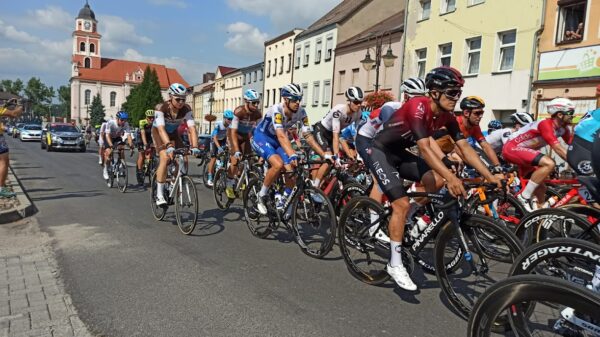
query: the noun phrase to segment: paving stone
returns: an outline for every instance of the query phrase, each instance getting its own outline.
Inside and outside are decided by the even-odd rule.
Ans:
[[[20,257],[16,256],[17,257],[8,257],[6,260],[6,265],[9,266],[13,265],[17,265],[21,263],[21,261]]]
[[[57,320],[69,316],[69,311],[66,306],[63,301],[63,303],[49,303],[48,306],[49,313],[52,320]]]
[[[31,329],[29,317],[25,317],[23,318],[12,320],[10,320],[9,329],[10,333],[14,333],[21,332],[29,331]]]
[[[61,325],[53,326],[51,329],[54,336],[68,337],[72,337],[74,336],[74,332],[70,324],[66,324],[68,325]]]
[[[42,310],[30,311],[29,313],[31,318],[32,326],[38,327],[40,326],[44,326],[42,323],[46,321],[50,321],[50,317],[47,308],[46,308]]]
[[[43,286],[43,293],[48,297],[60,294],[62,293],[60,289],[55,285],[50,285],[46,286]]]
[[[25,296],[20,297],[15,297],[14,299],[10,299],[9,301],[10,313],[13,315],[22,312],[24,308],[25,309],[29,307],[28,302]]]
[[[0,301],[0,318],[3,317],[10,315],[10,310],[9,306],[8,301]]]
[[[20,278],[12,278],[10,279],[9,288],[11,292],[25,289],[25,284],[24,279]]]
[[[40,292],[33,292],[27,293],[27,298],[31,306],[31,303],[42,302],[46,301],[45,300],[45,297],[43,293],[44,292],[38,291]]]

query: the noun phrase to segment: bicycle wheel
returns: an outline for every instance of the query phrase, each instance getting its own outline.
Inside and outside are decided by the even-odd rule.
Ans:
[[[166,213],[167,207],[161,207],[156,205],[156,194],[157,190],[156,173],[154,173],[151,180],[151,188],[150,199],[152,212],[155,219],[159,221],[163,220],[164,217]]]
[[[296,195],[290,205],[292,214],[291,223],[297,242],[304,254],[316,258],[322,258],[330,252],[335,241],[337,219],[336,221],[335,211],[329,199],[321,190],[310,186],[306,186],[303,192]]]
[[[507,277],[512,264],[523,249],[519,240],[509,229],[487,217],[479,215],[469,215],[461,219],[460,229],[464,235],[464,240],[470,253],[463,253],[463,258],[459,259],[453,272],[448,272],[444,267],[447,261],[452,258],[463,245],[458,231],[452,223],[446,224],[440,231],[436,240],[435,249],[435,268],[437,278],[445,295],[451,304],[463,318],[467,318],[475,302],[484,290],[499,280]]]
[[[117,186],[119,190],[123,193],[127,190],[128,182],[128,171],[127,166],[125,160],[121,159],[121,161],[120,159],[116,168],[115,177],[117,182]]]
[[[567,321],[563,315],[564,309],[571,308],[579,322],[585,322],[584,326],[592,328],[592,324],[597,327],[600,321],[600,296],[595,292],[561,279],[539,275],[521,275],[508,278],[493,285],[484,293],[480,297],[475,305],[469,318],[467,332],[467,337],[486,337],[491,336],[491,332],[497,317],[505,311],[511,311],[508,315],[514,335],[522,337],[537,336],[598,336],[598,331],[587,331]],[[528,306],[530,301],[535,301],[535,314],[529,317],[523,313],[523,306]]]
[[[208,185],[208,173],[209,175],[208,168],[208,163],[206,163],[202,168],[202,181],[205,187],[209,189],[212,189],[213,187]],[[212,178],[214,179],[214,177]],[[214,180],[212,181],[214,182]]]
[[[273,230],[272,222],[268,215],[261,215],[258,211],[257,207],[258,193],[262,186],[262,180],[258,179],[251,179],[246,189],[244,190],[242,199],[244,210],[246,224],[252,235],[262,239],[267,237]]]
[[[192,233],[197,223],[198,215],[198,197],[195,185],[191,177],[187,176],[182,176],[179,182],[175,187],[175,213],[178,226],[182,233],[188,235]]]
[[[593,227],[589,222],[577,213],[564,209],[551,208],[549,209],[541,210],[539,216],[543,220],[538,222],[535,235],[535,242],[539,242],[550,238],[567,237],[582,239],[600,244],[600,233],[597,227]]]
[[[228,177],[227,179],[227,172],[224,168],[220,168],[215,174],[214,180],[213,193],[214,199],[219,209],[226,210],[228,209],[235,199],[231,199],[227,197],[226,190]]]
[[[353,198],[367,194],[366,193],[366,188],[361,184],[355,182],[346,184],[342,190],[335,206],[336,216],[338,216],[342,213],[343,209]]]

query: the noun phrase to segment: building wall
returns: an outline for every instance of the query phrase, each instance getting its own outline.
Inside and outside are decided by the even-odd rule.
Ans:
[[[218,70],[215,79],[215,86],[212,108],[212,114],[219,116],[223,114],[224,108],[224,100],[225,96],[224,83],[224,79]]]
[[[356,12],[346,21],[339,26],[337,37],[338,41],[344,41],[360,33],[366,29],[398,12],[403,11],[406,7],[406,0],[396,0],[392,1],[388,0],[373,0]]]
[[[241,105],[242,97],[242,88],[243,78],[241,70],[238,70],[224,76],[225,89],[224,90],[224,110],[234,110],[237,106]]]
[[[294,30],[294,34],[286,38],[274,41],[270,44],[265,46],[264,77],[263,90],[259,91],[263,93],[263,107],[266,108],[271,105],[280,101],[280,96],[279,89],[283,86],[292,82],[292,73],[294,70],[294,38],[303,31],[299,29]],[[282,56],[284,59],[284,66],[283,73],[280,74],[279,70],[281,58]],[[274,64],[276,59],[277,61],[278,68],[276,72],[274,70]],[[288,61],[290,53],[292,56],[291,68]],[[274,100],[272,92],[277,93]],[[269,70],[269,64],[271,68]]]
[[[429,20],[420,20],[420,1],[409,1],[409,15],[405,34],[407,38],[404,61],[405,67],[402,79],[418,75],[417,66],[416,51],[427,47],[426,71],[440,65],[440,56],[439,45],[452,42],[451,65],[465,74],[465,86],[463,90],[463,97],[474,95],[482,97],[486,102],[486,113],[481,121],[484,127],[492,119],[505,119],[508,114],[526,109],[529,92],[529,84],[533,55],[533,45],[535,32],[540,28],[543,1],[523,0],[486,1],[480,4],[468,6],[468,0],[457,0],[455,11],[440,15],[441,0],[432,0]],[[516,40],[512,70],[500,72],[500,42],[498,33],[516,29]],[[480,63],[478,75],[466,75],[468,64],[467,39],[481,36]]]
[[[263,63],[260,63],[258,66],[250,67],[242,69],[242,93],[249,89],[252,89],[258,92],[261,98],[262,103],[263,88],[264,80],[263,67]]]
[[[201,119],[202,120],[202,124],[201,133],[205,134],[209,133],[209,125],[210,123],[204,119],[204,115],[210,114],[213,113],[210,100],[211,96],[214,93],[211,91],[207,91],[201,94],[202,105],[202,109],[204,113],[204,114]]]
[[[543,52],[566,49],[577,47],[591,46],[600,44],[600,0],[588,0],[587,4],[585,26],[583,40],[572,44],[556,45],[557,25],[559,18],[559,14],[557,2],[552,0],[543,0],[546,1],[545,20],[545,28],[540,37],[539,51]]]
[[[301,51],[300,64],[297,63],[297,56],[294,56],[293,82],[301,85],[305,88],[303,104],[308,114],[310,123],[318,122],[331,108],[331,99],[323,101],[325,84],[326,80],[333,84],[333,77],[335,54],[335,46],[337,42],[337,27],[331,25],[329,29],[325,29],[311,36],[305,37],[301,40],[295,39],[295,54],[299,47]],[[326,56],[326,42],[328,36],[332,36],[332,54],[330,60],[325,60]],[[316,53],[316,43],[319,38],[322,42],[322,50],[320,62],[315,63]],[[304,55],[307,43],[309,46],[308,61],[305,66]],[[319,90],[315,93],[314,89],[316,84],[318,84]],[[314,104],[316,98],[318,103]],[[332,95],[330,90],[329,95]]]

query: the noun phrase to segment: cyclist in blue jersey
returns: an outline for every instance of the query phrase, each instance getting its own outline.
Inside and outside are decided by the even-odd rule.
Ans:
[[[210,148],[211,158],[208,164],[208,173],[207,186],[213,186],[213,182],[214,168],[216,161],[217,154],[222,153],[226,144],[227,139],[227,135],[233,119],[233,111],[227,109],[224,113],[222,121],[216,123],[214,128],[211,134],[211,141]]]
[[[600,129],[600,108],[586,113],[581,119],[574,129],[574,137],[568,149],[567,156],[567,161],[573,170],[579,175],[589,175],[593,174],[591,160],[594,138]]]
[[[292,83],[281,88],[281,97],[283,101],[270,107],[254,131],[251,143],[253,149],[271,165],[265,175],[262,187],[259,193],[257,208],[262,215],[267,215],[267,201],[269,188],[277,178],[284,167],[289,170],[297,166],[298,157],[292,147],[287,129],[301,121],[301,129],[302,135],[311,148],[319,155],[327,160],[331,160],[332,156],[326,154],[313,137],[306,111],[300,106],[303,95],[303,89],[297,84]],[[294,183],[292,179],[288,179],[289,187]]]

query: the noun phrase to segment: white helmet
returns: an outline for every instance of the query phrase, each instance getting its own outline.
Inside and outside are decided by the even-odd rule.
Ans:
[[[347,89],[345,94],[346,98],[350,101],[361,101],[361,103],[364,99],[364,95],[362,89],[358,87],[351,87]]]
[[[523,112],[517,112],[510,115],[511,119],[516,123],[523,125],[523,126],[533,122],[533,119],[530,114]]]
[[[572,115],[575,109],[575,105],[570,99],[564,98],[555,98],[547,105],[547,109],[549,114],[552,115],[556,114],[557,112],[561,112]]]
[[[401,92],[409,95],[410,96],[421,96],[426,95],[427,91],[424,80],[415,76],[404,81],[401,86]]]
[[[175,83],[171,84],[168,91],[169,95],[176,96],[185,96],[186,94],[186,89],[182,84],[178,83]]]
[[[293,97],[291,98],[301,99],[303,95],[303,91],[300,85],[293,83],[291,83],[286,85],[281,88],[281,97],[288,98]]]

